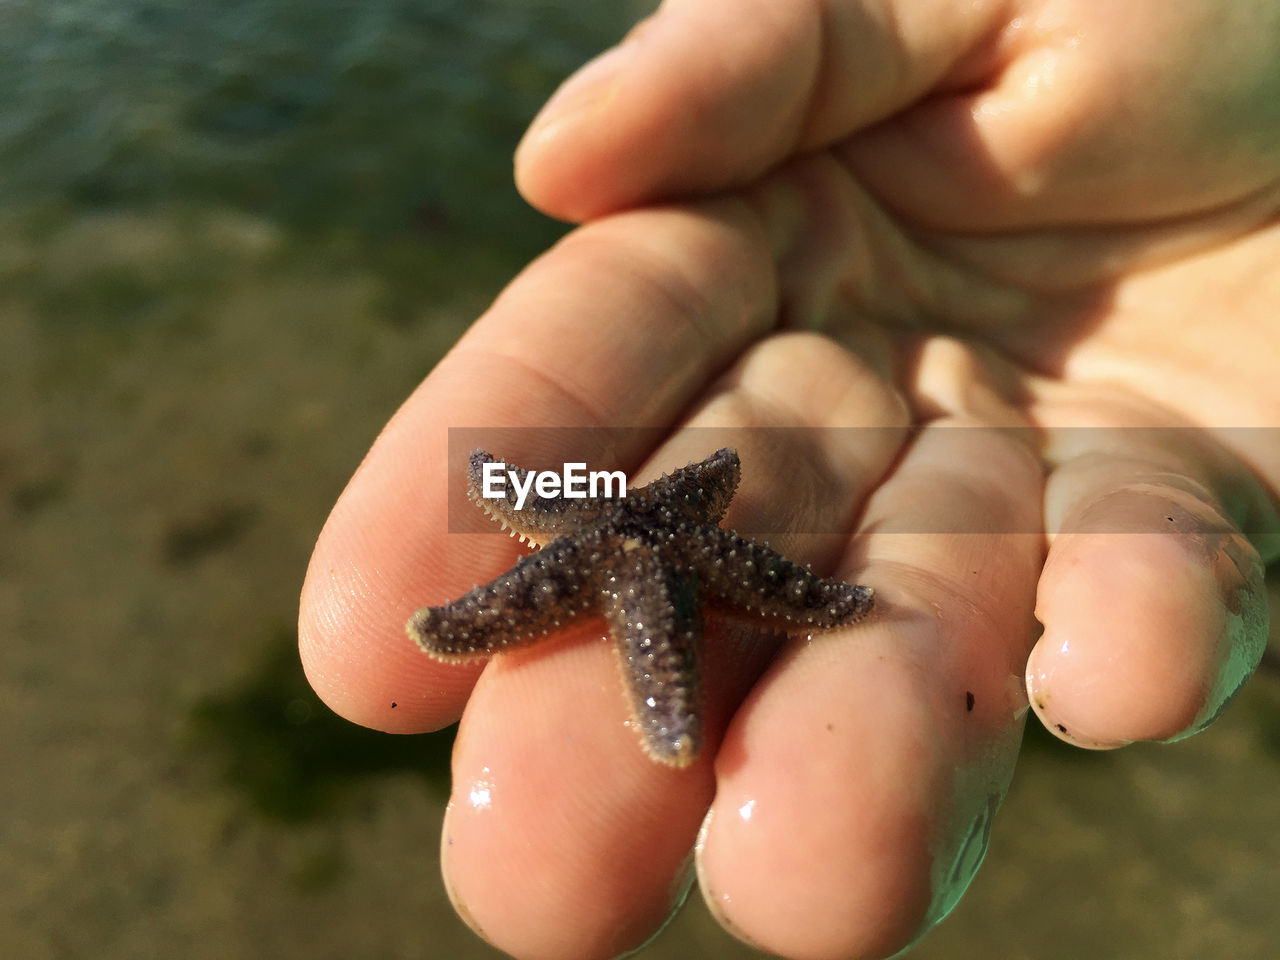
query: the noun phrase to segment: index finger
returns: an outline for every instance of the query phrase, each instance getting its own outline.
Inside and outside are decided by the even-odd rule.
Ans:
[[[775,273],[763,235],[744,205],[726,202],[628,213],[576,230],[522,273],[407,400],[376,441],[336,504],[318,540],[302,590],[299,624],[300,654],[310,683],[336,713],[363,725],[399,733],[435,729],[455,720],[481,666],[444,666],[422,655],[404,634],[404,623],[415,608],[455,597],[512,562],[517,549],[506,538],[448,533],[448,427],[463,425],[587,427],[573,448],[574,459],[599,457],[608,446],[626,469],[641,461],[645,435],[626,426],[665,427],[674,423],[707,382],[774,322],[777,295]],[[505,454],[517,462],[527,453],[516,431]]]
[[[517,184],[528,201],[555,216],[578,221],[641,203],[718,191],[748,184],[789,157],[822,146],[879,121],[939,86],[972,85],[987,48],[1009,14],[1005,4],[958,4],[944,0],[868,3],[863,0],[776,3],[772,0],[685,0],[666,3],[621,43],[570,78],[543,109],[522,141],[516,157]]]

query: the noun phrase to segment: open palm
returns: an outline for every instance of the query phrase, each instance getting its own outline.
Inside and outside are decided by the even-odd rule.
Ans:
[[[584,224],[520,275],[395,415],[337,505],[318,543],[303,595],[299,637],[309,678],[333,709],[365,725],[403,732],[437,728],[462,714],[443,856],[458,910],[493,943],[520,957],[611,957],[644,941],[685,892],[693,841],[702,890],[728,929],[782,955],[817,958],[890,956],[947,912],[978,867],[993,814],[1010,780],[1028,701],[1058,735],[1091,748],[1186,735],[1209,723],[1258,662],[1268,623],[1261,562],[1280,551],[1275,501],[1280,485],[1280,269],[1280,81],[1274,71],[1280,9],[1265,3],[1004,3],[679,0],[566,85],[535,123],[516,160],[521,190],[544,210]],[[566,640],[474,667],[449,667],[424,658],[402,632],[412,609],[451,598],[510,565],[515,551],[505,539],[448,533],[450,426],[586,428],[570,449],[539,448],[550,434],[512,430],[502,455],[518,463],[608,457],[639,480],[732,443],[743,459],[742,490],[725,520],[836,576],[875,586],[882,610],[871,622],[807,640],[713,622],[707,652],[708,749],[688,770],[657,767],[636,747],[610,652],[593,621],[564,631]]]

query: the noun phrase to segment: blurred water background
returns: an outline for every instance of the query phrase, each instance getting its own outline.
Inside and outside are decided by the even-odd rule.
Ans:
[[[509,277],[563,229],[525,208],[511,185],[510,156],[524,125],[561,78],[624,32],[652,3],[579,0],[206,0],[0,0],[0,731],[0,957],[462,958],[496,956],[454,918],[438,878],[438,826],[447,794],[450,733],[395,739],[335,719],[306,688],[293,648],[297,592],[314,537],[335,498],[384,420]],[[920,958],[1263,957],[1275,954],[1280,843],[1272,807],[1280,786],[1280,683],[1265,674],[1213,731],[1177,748],[1142,747],[1104,756],[1071,751],[1033,732],[986,867],[965,902],[913,955]],[[710,922],[697,897],[640,957],[757,957]]]

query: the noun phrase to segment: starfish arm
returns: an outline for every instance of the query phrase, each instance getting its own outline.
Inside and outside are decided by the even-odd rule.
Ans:
[[[661,503],[686,519],[701,523],[716,524],[722,519],[728,508],[740,480],[740,461],[737,452],[731,448],[722,448],[701,461],[680,468],[645,486],[640,492],[645,498]]]
[[[640,547],[627,552],[627,562],[606,581],[604,611],[616,647],[642,744],[652,759],[674,767],[685,767],[698,755],[702,741],[702,719],[698,669],[702,644],[702,624],[695,578],[683,578],[661,565],[650,550]]]
[[[619,497],[571,498],[560,497],[546,498],[539,496],[527,485],[530,471],[497,459],[487,452],[477,449],[470,454],[468,466],[468,497],[478,504],[485,513],[521,539],[536,544],[545,544],[558,537],[578,531],[596,522],[622,502]],[[501,497],[493,498],[483,496],[485,464],[500,463],[503,482]],[[515,488],[517,484],[528,493],[518,509],[520,498]],[[515,484],[508,475],[508,471],[516,473]]]
[[[510,571],[447,604],[420,608],[407,621],[406,630],[426,653],[445,661],[470,661],[528,643],[587,612],[599,601],[599,577],[593,572],[601,554],[596,538],[576,539],[566,537],[555,540],[541,550],[520,559]]]
[[[768,547],[727,530],[716,527],[700,529],[685,537],[686,562],[695,568],[708,599],[721,601],[735,608],[794,627],[814,629],[826,629],[861,620],[874,606],[874,591],[869,587],[820,578],[806,566],[792,562]]]

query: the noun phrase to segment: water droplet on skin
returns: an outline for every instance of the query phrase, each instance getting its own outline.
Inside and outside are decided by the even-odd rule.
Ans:
[[[467,794],[468,800],[474,810],[487,810],[492,807],[493,797],[493,783],[487,776],[490,772],[490,768],[486,766],[481,770],[482,776],[473,781]]]

